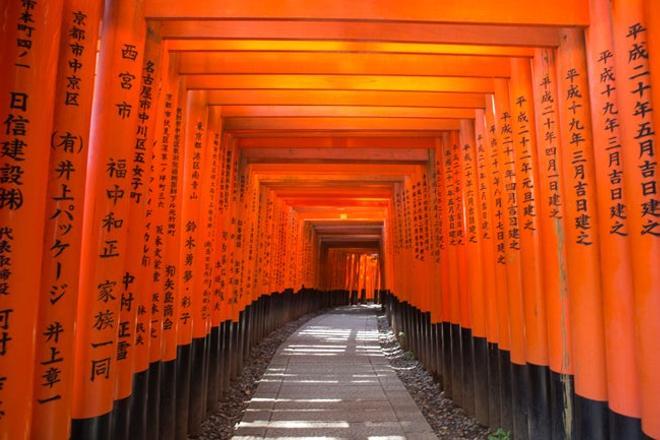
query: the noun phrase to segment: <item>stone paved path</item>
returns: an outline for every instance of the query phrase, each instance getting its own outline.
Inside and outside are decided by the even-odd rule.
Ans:
[[[425,440],[437,438],[385,357],[379,346],[376,313],[366,305],[339,308],[309,321],[281,345],[263,377],[233,438],[238,440],[255,439],[306,439]]]

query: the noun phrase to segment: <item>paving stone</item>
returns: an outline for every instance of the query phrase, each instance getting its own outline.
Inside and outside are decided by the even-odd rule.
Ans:
[[[265,429],[265,438],[288,438],[405,439],[405,432],[426,433],[433,437],[433,432],[389,363],[380,347],[377,320],[372,310],[353,307],[336,310],[313,318],[290,336],[277,351],[257,391],[261,395],[271,395],[277,390],[271,409],[252,414],[247,413],[239,426],[245,429]],[[405,417],[397,416],[396,410],[404,411]]]

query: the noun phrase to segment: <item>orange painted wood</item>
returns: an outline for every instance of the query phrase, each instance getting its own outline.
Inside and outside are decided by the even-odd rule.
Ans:
[[[549,365],[552,371],[563,374],[573,374],[570,338],[569,289],[567,273],[565,234],[565,179],[561,164],[561,150],[566,148],[559,128],[558,86],[555,51],[548,49],[539,49],[533,61],[534,102],[536,120],[539,180],[539,194],[541,203],[538,204],[540,230],[543,238],[542,244],[543,258],[543,282],[548,330]],[[565,390],[566,396],[570,395],[570,383]]]
[[[635,310],[635,322],[637,330],[637,358],[639,366],[642,430],[652,437],[660,436],[660,381],[657,372],[660,361],[660,353],[654,348],[660,336],[660,323],[653,311],[660,307],[660,284],[658,267],[660,263],[660,223],[658,219],[658,191],[659,181],[657,167],[658,112],[655,99],[659,85],[653,82],[653,69],[657,64],[658,53],[648,52],[655,47],[651,39],[654,34],[649,33],[643,1],[634,0],[627,2],[617,1],[612,3],[612,16],[617,88],[617,105],[620,113],[619,120],[622,146],[625,200],[628,210],[628,226],[631,249]],[[650,23],[657,24],[655,16]],[[653,112],[649,112],[649,106],[653,108]]]
[[[60,52],[53,105],[54,109],[46,207],[46,226],[44,234],[43,253],[35,358],[34,390],[30,437],[37,439],[68,438],[70,431],[73,375],[75,334],[72,330],[75,326],[82,233],[83,206],[95,65],[95,48],[80,40],[81,34],[70,34],[73,28],[81,29],[83,37],[92,41],[98,37],[98,24],[101,12],[101,2],[66,1],[63,6],[60,35]],[[60,352],[62,360],[53,364],[42,364],[52,357],[52,348]],[[69,186],[71,200],[57,200],[62,193],[61,184]],[[72,85],[68,79],[71,75],[77,78]],[[81,65],[70,65],[70,60],[77,60]]]
[[[557,61],[557,73],[559,82],[558,103],[560,127],[562,142],[566,147],[561,149],[562,170],[566,178],[566,192],[565,217],[572,347],[576,393],[587,398],[600,401],[607,401],[602,304],[602,288],[600,280],[600,258],[592,134],[591,129],[589,94],[587,79],[586,59],[583,36],[580,31],[564,31],[563,43],[558,50]]]
[[[237,118],[276,117],[283,118],[306,117],[341,117],[384,118],[405,118],[454,119],[467,118],[473,115],[473,109],[467,108],[438,108],[358,106],[325,106],[321,105],[315,106],[307,105],[305,106],[222,106],[224,116],[228,118]]]
[[[489,184],[489,197],[492,208],[492,222],[494,249],[496,290],[495,305],[497,313],[497,336],[498,348],[507,351],[511,351],[511,328],[509,320],[509,309],[507,283],[506,250],[505,224],[506,218],[506,196],[503,178],[503,167],[500,162],[499,147],[500,135],[498,130],[499,122],[496,118],[494,95],[488,95],[485,100],[487,105],[485,111],[486,159],[489,163],[487,177]]]
[[[311,5],[307,2],[300,0],[290,1],[283,5],[275,0],[264,0],[256,3],[228,0],[220,4],[210,1],[201,1],[193,3],[182,3],[171,0],[148,0],[145,5],[146,16],[150,18],[172,18],[177,17],[215,19],[225,18],[240,19],[248,17],[259,19],[294,19],[298,20],[313,19],[363,20],[370,21],[376,18],[381,21],[393,20],[402,22],[409,21],[454,23],[554,25],[585,25],[589,24],[588,3],[583,0],[558,0],[553,3],[540,3],[530,4],[520,0],[502,0],[496,4],[486,0],[476,0],[469,5],[459,0],[445,0],[440,8],[431,0],[420,0],[412,4],[403,4],[394,0],[367,0],[358,4],[343,0],[322,0]]]
[[[533,57],[533,48],[509,45],[447,44],[408,42],[382,41],[315,40],[309,39],[249,39],[227,38],[217,39],[198,39],[190,38],[170,40],[168,46],[174,52],[226,52],[230,53],[271,52],[292,52],[313,53],[334,52],[347,54],[356,53],[381,53],[431,55],[451,55],[519,56]],[[163,23],[168,33],[175,29],[184,29],[187,21],[177,21]],[[521,30],[514,26],[513,30]],[[220,27],[215,22],[215,28]],[[226,29],[217,29],[221,32]],[[196,30],[190,30],[194,34]]]
[[[53,213],[46,211],[47,184],[49,173],[49,158],[53,127],[53,115],[57,76],[63,1],[55,1],[49,4],[42,2],[30,5],[19,2],[4,2],[0,7],[0,57],[4,64],[0,77],[0,105],[4,127],[0,133],[2,148],[2,181],[0,188],[0,232],[2,278],[0,284],[0,313],[2,317],[0,332],[0,375],[2,382],[0,393],[0,439],[30,439],[31,412],[35,390],[35,343],[44,344],[44,336],[37,320],[41,281],[42,255],[47,245],[52,256],[67,249],[66,243],[51,237],[42,242],[46,219]],[[49,378],[40,378],[36,384],[41,395],[51,397],[50,391],[40,384]],[[56,352],[54,368],[64,361],[60,352]],[[66,364],[71,368],[71,350],[68,346]],[[40,349],[38,353],[41,358],[45,349]],[[80,142],[77,138],[77,151],[80,151]],[[53,344],[54,351],[59,347]]]
[[[520,255],[520,205],[516,188],[519,183],[517,179],[515,163],[515,145],[508,80],[497,80],[496,85],[494,111],[497,134],[498,159],[499,171],[502,181],[503,191],[505,247],[504,252],[508,297],[511,350],[511,361],[519,365],[526,365],[526,353],[525,322]]]
[[[90,154],[85,192],[85,207],[80,275],[80,296],[78,308],[74,385],[73,418],[79,419],[99,416],[109,413],[112,409],[117,364],[115,355],[118,341],[122,286],[124,282],[128,229],[128,215],[131,184],[128,173],[133,165],[133,152],[138,121],[139,94],[140,90],[139,79],[142,72],[145,36],[145,23],[141,12],[142,2],[106,2],[103,19],[97,78],[95,85],[90,142]]]
[[[547,327],[545,311],[545,295],[543,289],[542,237],[540,231],[538,215],[538,205],[540,201],[538,178],[539,167],[538,162],[535,113],[530,63],[528,59],[517,58],[512,60],[512,75],[510,83],[510,94],[513,137],[515,145],[516,187],[518,206],[518,214],[520,241],[520,257],[522,277],[523,300],[525,315],[525,329],[526,355],[528,363],[543,366],[548,366]]]
[[[617,95],[626,89],[616,85],[610,2],[594,0],[590,3],[593,23],[586,32],[587,65],[589,72],[589,86],[592,115],[595,177],[601,251],[601,273],[603,297],[603,313],[606,339],[605,346],[607,369],[608,405],[612,411],[630,417],[641,418],[639,397],[640,391],[636,354],[634,296],[630,250],[628,216],[631,211],[625,200],[623,154],[618,120],[624,116],[618,109]]]
[[[200,217],[202,212],[201,201],[204,189],[203,182],[208,149],[207,139],[208,127],[208,109],[205,99],[205,91],[188,91],[184,135],[182,185],[183,189],[181,215],[179,226],[181,230],[181,246],[178,250],[179,259],[178,268],[179,290],[178,303],[179,309],[177,335],[177,342],[178,346],[190,344],[194,335],[194,328],[203,325],[201,316],[202,292],[196,288],[197,279],[202,277],[203,267],[201,260],[202,256],[202,242]]]
[[[502,293],[498,291],[498,280],[496,274],[497,260],[496,256],[495,225],[497,218],[494,214],[496,209],[493,203],[492,190],[492,182],[489,171],[492,165],[490,161],[492,147],[488,133],[488,127],[485,113],[481,110],[475,110],[475,151],[477,186],[477,202],[480,213],[480,235],[477,239],[481,241],[481,263],[483,283],[483,301],[485,309],[486,333],[488,341],[497,344],[499,340],[497,298]]]
[[[324,131],[335,130],[353,130],[360,131],[389,130],[410,130],[414,131],[437,130],[452,130],[458,128],[458,121],[454,119],[444,119],[440,118],[434,119],[380,118],[348,118],[344,117],[328,118],[307,118],[303,117],[283,118],[271,117],[273,118],[228,118],[225,123],[227,131],[242,130],[296,130],[301,131],[320,130]]]
[[[394,107],[398,106],[411,107],[473,108],[483,107],[483,101],[480,95],[472,93],[461,93],[453,91],[441,92],[432,92],[396,91],[386,90],[382,91],[366,90],[304,90],[298,89],[278,90],[268,89],[254,90],[250,89],[240,90],[225,88],[217,88],[208,91],[208,101],[210,105],[318,105],[322,103],[326,106],[347,106]]]
[[[392,53],[336,52],[290,52],[286,51],[270,52],[239,52],[203,51],[201,52],[181,52],[179,59],[179,73],[184,74],[281,74],[378,75],[445,76],[468,77],[506,77],[510,75],[510,67],[506,57],[476,56],[455,54],[444,55]]]
[[[462,158],[463,196],[464,201],[466,273],[465,282],[469,296],[470,323],[473,337],[485,338],[487,334],[486,308],[485,304],[482,256],[483,248],[482,238],[481,208],[479,202],[479,184],[477,170],[477,153],[475,131],[475,119],[461,120],[460,141],[460,153]]]
[[[492,78],[472,78],[445,76],[436,76],[432,77],[416,76],[356,75],[327,75],[257,74],[245,74],[241,75],[233,74],[193,74],[187,76],[189,89],[248,89],[339,90],[380,90],[405,91],[486,93],[492,91]]]
[[[478,25],[444,23],[365,21],[360,22],[329,20],[306,21],[292,20],[205,20],[184,19],[162,21],[163,38],[168,38],[188,40],[193,39],[214,39],[225,40],[232,39],[323,40],[361,42],[459,44],[494,46],[535,47],[533,46],[552,47],[559,45],[559,29],[554,27],[521,27],[513,25],[482,24]]]
[[[146,303],[150,310],[149,323],[150,354],[149,363],[158,362],[162,360],[172,360],[176,357],[179,308],[179,257],[181,246],[182,229],[180,223],[182,197],[182,188],[181,184],[184,159],[184,118],[186,106],[185,89],[180,79],[176,74],[171,57],[167,62],[168,71],[163,86],[162,98],[159,103],[159,110],[157,126],[157,153],[154,170],[157,180],[157,187],[153,197],[153,243],[149,252],[153,267],[152,276],[152,285],[147,294]]]
[[[152,163],[152,156],[157,153],[154,146],[157,111],[156,103],[159,98],[159,86],[162,66],[160,58],[162,51],[160,38],[153,28],[148,29],[145,45],[143,64],[140,74],[139,115],[132,152],[133,165],[128,174],[130,178],[128,215],[126,220],[128,232],[125,263],[122,286],[118,291],[120,298],[120,306],[116,352],[117,372],[114,399],[119,400],[127,398],[132,394],[133,374],[137,371],[144,371],[144,364],[138,369],[136,349],[138,316],[144,317],[146,310],[138,310],[137,297],[151,289],[153,268],[149,264],[148,245],[144,238],[151,235],[151,208],[148,203]],[[148,341],[143,338],[149,334],[142,333],[141,360],[146,359]],[[140,319],[144,326],[146,319]]]

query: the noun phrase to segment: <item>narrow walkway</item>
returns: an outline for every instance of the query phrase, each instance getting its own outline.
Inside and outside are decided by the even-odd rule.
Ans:
[[[282,344],[267,370],[239,426],[234,439],[323,439],[418,440],[437,439],[431,428],[383,354],[378,341],[377,318],[373,307],[355,306],[339,308],[309,321]]]

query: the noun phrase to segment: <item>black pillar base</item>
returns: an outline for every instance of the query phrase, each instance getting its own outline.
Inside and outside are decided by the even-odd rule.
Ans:
[[[188,418],[189,410],[191,366],[191,344],[177,346],[177,352],[175,376],[176,390],[175,425],[176,439],[179,440],[187,439],[188,433]]]
[[[133,400],[132,395],[129,395],[128,397],[114,401],[111,420],[112,424],[112,438],[118,440],[130,440],[130,423]]]
[[[147,432],[147,440],[160,440],[159,431],[160,405],[160,393],[161,371],[161,361],[150,363],[148,378],[148,394],[147,418],[149,425]]]
[[[135,374],[133,380],[133,404],[130,425],[130,440],[145,440],[147,435],[148,417],[147,412],[149,395],[148,391],[149,385],[149,369]]]
[[[112,412],[107,413],[96,417],[81,419],[73,419],[71,426],[71,440],[87,440],[91,439],[98,440],[112,440],[111,426]]]
[[[160,405],[159,424],[159,440],[176,440],[175,431],[176,419],[177,415],[176,410],[177,386],[177,371],[176,373],[177,364],[177,360],[161,361]]]
[[[549,369],[547,366],[528,364],[530,386],[529,429],[531,438],[547,439],[551,439],[551,417],[550,404],[549,381]]]
[[[529,439],[529,427],[528,422],[529,408],[530,404],[529,399],[531,394],[528,368],[528,364],[520,365],[512,362],[512,382],[513,412],[513,435],[516,440],[525,440]]]

